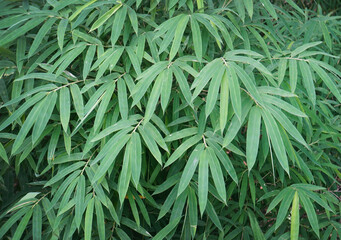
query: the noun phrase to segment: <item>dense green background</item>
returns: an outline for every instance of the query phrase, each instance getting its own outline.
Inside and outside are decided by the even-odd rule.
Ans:
[[[124,1],[102,0],[2,0],[0,4],[0,239],[250,239],[339,239],[341,235],[340,167],[341,163],[341,81],[340,52],[341,22],[339,1],[204,0],[130,0]]]

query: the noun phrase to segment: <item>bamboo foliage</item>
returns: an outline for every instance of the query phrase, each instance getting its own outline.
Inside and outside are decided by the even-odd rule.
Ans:
[[[182,0],[120,1],[83,0],[15,1],[5,0],[0,2],[0,205],[0,239],[283,239],[337,239],[341,237],[340,211],[341,121],[340,16],[305,9],[290,0],[283,4],[267,0],[197,1]]]

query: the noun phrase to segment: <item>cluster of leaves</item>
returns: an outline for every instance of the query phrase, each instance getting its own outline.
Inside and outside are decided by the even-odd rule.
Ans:
[[[24,1],[0,0],[0,98],[0,239],[7,239],[158,239],[299,239],[338,239],[341,235],[340,171],[341,161],[341,82],[340,55],[341,23],[339,17],[302,9],[291,0],[281,7],[266,0],[203,1],[181,0],[89,0],[40,0]]]

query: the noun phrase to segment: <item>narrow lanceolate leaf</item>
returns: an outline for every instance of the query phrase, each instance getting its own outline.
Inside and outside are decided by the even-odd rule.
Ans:
[[[288,161],[285,149],[284,144],[279,131],[278,126],[273,117],[269,111],[265,109],[262,109],[262,117],[264,121],[268,135],[269,135],[272,145],[278,160],[284,170],[290,175]]]
[[[98,19],[95,21],[90,30],[90,32],[98,28],[104,24],[116,11],[120,9],[121,6],[122,8],[122,4],[119,4],[115,6],[108,11],[104,14]]]
[[[285,76],[287,65],[287,59],[280,59],[278,69],[278,85],[280,86]]]
[[[102,122],[103,119],[108,107],[110,101],[112,97],[113,93],[115,89],[115,83],[110,83],[108,86],[106,91],[102,99],[99,107],[96,114],[94,125],[94,130],[97,131],[97,129],[101,126]]]
[[[67,132],[69,122],[70,118],[70,103],[71,105],[70,98],[70,93],[68,88],[66,87],[65,87],[60,90],[59,98],[60,108],[60,115],[62,126],[65,132]]]
[[[234,68],[230,67],[227,67],[226,72],[229,88],[229,92],[230,92],[232,106],[239,120],[241,120],[241,98],[240,87],[237,75],[236,74]]]
[[[193,42],[195,53],[198,59],[200,63],[202,59],[202,38],[199,25],[196,19],[195,20],[195,15],[191,15],[191,26]]]
[[[43,105],[40,112],[39,111],[39,116],[33,128],[32,137],[32,142],[35,143],[38,139],[44,130],[50,118],[55,106],[57,99],[57,94],[58,93],[54,92],[50,94],[44,99]]]
[[[284,220],[287,216],[289,208],[292,202],[294,197],[295,191],[291,190],[293,191],[288,191],[283,197],[283,199],[278,212],[276,221],[275,228],[278,229],[281,225]]]
[[[60,49],[63,49],[65,34],[68,23],[68,20],[67,19],[63,19],[59,22],[57,30],[57,35],[58,45]]]
[[[118,39],[122,31],[125,21],[127,13],[127,6],[123,5],[122,4],[122,8],[119,9],[115,15],[115,17],[112,26],[111,35],[110,40],[111,38],[111,44],[114,45]]]
[[[35,17],[27,22],[22,26],[7,34],[0,39],[0,46],[3,46],[9,43],[14,40],[23,35],[40,24],[45,20],[45,17]]]
[[[38,240],[42,239],[42,220],[43,222],[42,216],[42,212],[41,208],[39,204],[38,204],[34,207],[33,211],[32,224],[32,234],[33,240]]]
[[[71,21],[77,17],[83,10],[91,5],[98,0],[93,0],[89,2],[88,2],[85,4],[81,6],[69,17],[69,21]]]
[[[161,106],[164,113],[165,111],[167,106],[170,98],[172,85],[173,78],[172,77],[173,75],[172,70],[171,68],[167,68],[165,71],[165,75],[163,81],[162,80],[161,95]]]
[[[132,133],[131,140],[130,138],[132,149],[131,147],[130,158],[131,164],[132,180],[136,187],[138,185],[140,177],[142,165],[142,158],[141,153],[142,155],[142,149],[140,136],[137,132],[133,132],[135,133]]]
[[[101,202],[97,199],[99,198],[95,198],[95,208],[96,212],[97,220],[98,233],[100,240],[105,240],[105,223],[104,214]]]
[[[91,199],[88,204],[86,208],[85,220],[84,229],[84,239],[86,240],[90,240],[92,235],[91,233],[92,231],[93,212],[94,208],[94,198],[91,198]]]
[[[21,220],[19,224],[16,229],[12,239],[16,240],[20,240],[24,231],[25,230],[28,223],[31,218],[31,217],[33,213],[33,209],[31,208],[25,215]]]
[[[83,97],[79,88],[77,84],[73,84],[70,86],[71,94],[73,99],[73,103],[77,114],[80,120],[81,119],[84,117],[84,106]]]
[[[91,45],[88,49],[88,50],[85,57],[83,69],[83,79],[84,81],[87,77],[90,71],[93,60],[96,50],[96,45]]]
[[[225,73],[225,69],[223,68],[221,68],[214,76],[211,81],[210,84],[208,92],[207,97],[205,108],[206,119],[209,115],[210,115],[214,108],[215,107],[218,96],[219,88],[221,84],[223,74]]]
[[[260,0],[260,1],[264,7],[270,14],[271,16],[277,20],[277,18],[278,18],[275,10],[272,3],[268,0]]]
[[[184,152],[191,147],[197,143],[202,137],[198,135],[196,135],[188,139],[184,142],[178,147],[167,161],[164,167],[166,167],[170,165],[174,162],[180,157],[181,157]]]
[[[208,153],[206,156],[208,157],[209,167],[210,168],[214,183],[215,183],[216,189],[218,193],[221,198],[225,203],[226,205],[226,191],[224,179],[220,163],[217,158],[213,149],[211,148],[207,148]]]
[[[50,31],[52,26],[55,22],[58,19],[56,18],[49,18],[43,25],[39,30],[33,41],[28,54],[28,57],[30,57],[33,55],[40,45],[42,43],[43,39],[48,32],[49,31]]]
[[[318,237],[319,239],[319,225],[317,216],[316,211],[309,197],[303,192],[299,192],[299,199],[300,199],[307,214],[309,222],[313,230]]]
[[[162,82],[166,80],[165,79],[166,71],[164,71],[160,73],[156,80],[149,98],[144,118],[144,122],[147,123],[151,118],[154,112],[160,96],[161,92]]]
[[[193,151],[190,156],[183,171],[179,184],[177,196],[178,196],[186,189],[192,178],[199,162],[199,158],[202,151],[202,149],[203,145],[197,145],[197,146]]]
[[[337,99],[340,103],[341,101],[341,94],[337,87],[335,83],[331,78],[320,66],[313,62],[309,62],[310,65],[314,70],[320,77],[330,90]]]
[[[204,211],[205,211],[206,206],[208,197],[208,184],[209,186],[208,179],[209,174],[208,169],[208,161],[209,163],[208,156],[208,152],[209,151],[205,150],[201,152],[199,161],[198,190],[199,205],[201,216],[202,216]]]
[[[82,218],[84,205],[85,191],[85,178],[83,174],[79,176],[78,182],[76,190],[75,199],[75,223],[78,229],[80,225]]]
[[[222,77],[220,89],[220,128],[222,133],[224,131],[227,121],[228,114],[229,96],[229,87],[227,75],[226,71],[225,71]]]
[[[183,15],[180,20],[178,24],[176,29],[172,46],[170,52],[169,57],[169,61],[173,61],[172,60],[178,52],[181,42],[183,35],[187,25],[189,19],[189,15]]]
[[[293,92],[294,93],[296,89],[297,81],[298,72],[297,71],[297,61],[292,59],[290,59],[289,62],[289,72],[290,82],[290,86],[291,92]]]
[[[0,158],[2,158],[8,165],[9,163],[9,162],[6,151],[3,145],[0,143]]]
[[[299,234],[300,219],[299,210],[299,196],[297,191],[296,190],[292,204],[291,217],[291,224],[290,235],[290,239],[294,240],[298,240]]]
[[[244,0],[244,5],[251,19],[252,19],[253,13],[253,0]]]
[[[246,150],[247,164],[249,172],[250,172],[254,165],[256,161],[257,157],[259,144],[260,136],[261,113],[261,112],[259,108],[260,107],[254,106],[251,110],[249,114],[248,129],[247,129]]]
[[[313,104],[314,106],[316,103],[316,94],[315,89],[313,76],[310,69],[308,64],[304,61],[299,61],[299,65],[302,76],[302,81],[307,93],[310,100]]]
[[[46,93],[42,92],[40,92],[35,95],[27,101],[19,108],[9,117],[4,121],[2,123],[0,126],[0,131],[1,131],[13,122],[18,118],[30,107],[35,104],[39,101],[45,96],[46,96]]]
[[[124,155],[122,168],[118,182],[118,192],[121,205],[122,205],[128,190],[130,180],[131,176],[131,164],[132,166],[131,159],[131,152],[134,151],[134,146],[133,146],[131,141],[129,141],[126,147]]]

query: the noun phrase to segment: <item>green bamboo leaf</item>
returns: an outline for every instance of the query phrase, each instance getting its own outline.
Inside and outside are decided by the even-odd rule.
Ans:
[[[181,218],[180,216],[179,218],[175,219],[172,221],[167,225],[152,238],[152,240],[161,240],[165,238],[178,224]]]
[[[198,23],[196,19],[195,20],[195,15],[191,15],[191,26],[192,34],[194,49],[196,56],[199,62],[201,62],[202,58],[202,40],[200,28]]]
[[[98,109],[96,115],[94,125],[94,130],[97,131],[101,125],[106,112],[110,101],[112,97],[113,93],[115,89],[115,83],[111,83],[107,88],[106,92],[105,92]]]
[[[55,106],[57,99],[57,94],[58,93],[54,92],[50,94],[46,96],[46,97],[42,102],[42,108],[40,109],[39,116],[37,120],[34,125],[32,135],[32,143],[34,144],[38,139],[43,132],[50,118]]]
[[[121,205],[122,205],[127,193],[131,176],[132,170],[131,172],[131,167],[132,163],[131,162],[131,158],[130,154],[133,150],[132,142],[130,140],[127,145],[125,150],[122,168],[118,183],[118,189],[119,197]]]
[[[15,240],[20,240],[24,231],[25,230],[28,223],[33,213],[33,209],[31,208],[25,215],[20,222],[17,228],[16,229],[12,239]]]
[[[59,98],[60,108],[60,115],[62,126],[65,132],[67,132],[70,118],[70,103],[71,105],[70,98],[70,93],[68,88],[66,87],[65,87],[60,90]]]
[[[57,77],[58,76],[68,67],[69,67],[72,62],[85,50],[86,46],[85,44],[80,44],[72,50],[65,54],[65,58],[63,61],[59,66],[56,72]]]
[[[161,93],[161,88],[163,80],[164,82],[166,72],[164,71],[163,71],[157,77],[150,95],[146,109],[144,119],[144,123],[148,123],[154,113],[155,110]]]
[[[250,172],[254,165],[256,161],[257,157],[259,144],[260,134],[261,116],[261,112],[259,108],[256,106],[251,109],[251,110],[249,114],[248,129],[247,129],[246,150],[247,164],[249,172]]]
[[[286,71],[287,67],[287,59],[283,59],[285,58],[281,59],[280,59],[278,67],[278,86],[280,86],[285,76]]]
[[[81,223],[83,213],[85,194],[85,178],[83,174],[79,176],[79,177],[76,189],[75,200],[75,215],[74,220],[77,227],[78,228],[79,228]]]
[[[100,240],[105,240],[105,222],[103,209],[100,200],[97,199],[99,198],[95,198],[95,207],[97,219],[97,225],[99,237]]]
[[[278,212],[276,221],[275,225],[275,229],[278,229],[281,225],[284,220],[287,216],[287,213],[292,202],[294,197],[295,193],[294,191],[289,191],[284,194],[286,195],[283,195],[283,200],[281,204]]]
[[[73,103],[77,114],[80,120],[81,119],[84,117],[84,104],[82,95],[80,90],[77,84],[74,84],[70,85],[71,94],[73,99]]]
[[[90,32],[93,31],[103,25],[112,15],[122,7],[122,3],[121,3],[117,5],[112,8],[108,11],[95,21],[90,30]]]
[[[177,196],[178,196],[186,189],[192,178],[199,162],[199,158],[202,151],[202,149],[203,145],[197,145],[196,147],[191,154],[181,176],[181,178],[179,184]]]
[[[38,203],[33,209],[32,227],[32,234],[33,240],[40,240],[42,236],[42,211],[40,206]]]
[[[264,121],[266,128],[267,132],[269,136],[276,155],[283,169],[290,175],[288,161],[285,149],[284,144],[279,131],[278,126],[273,117],[268,110],[264,109],[262,109],[262,117]]]
[[[239,205],[239,209],[241,210],[245,204],[246,195],[247,195],[248,178],[248,177],[246,173],[244,173],[242,180],[241,186],[240,188]]]
[[[19,74],[21,71],[23,66],[24,60],[26,49],[26,38],[24,37],[20,37],[22,38],[18,38],[17,43],[16,58],[16,62]],[[5,102],[7,102],[6,100]]]
[[[254,239],[260,240],[264,240],[266,239],[259,225],[256,217],[252,211],[248,209],[248,214],[250,221]]]
[[[112,25],[111,36],[110,38],[112,46],[113,45],[115,45],[122,31],[123,27],[124,26],[127,13],[127,6],[123,5],[122,4],[122,8],[118,10],[116,14],[115,15],[114,20]]]
[[[218,96],[219,88],[221,84],[222,80],[222,78],[225,72],[225,68],[221,68],[215,75],[210,83],[209,89],[208,91],[206,103],[205,108],[205,112],[206,118],[210,115],[213,110],[213,109],[216,104],[216,103]]]
[[[171,68],[167,68],[165,71],[165,75],[163,81],[162,80],[161,97],[161,106],[164,113],[165,111],[167,106],[170,98],[172,87],[173,78],[172,77],[173,73]]]
[[[126,135],[124,135],[117,138],[114,138],[115,141],[117,139],[117,143],[115,147],[109,151],[109,148],[108,150],[103,148],[101,152],[104,152],[101,154],[105,154],[106,157],[102,160],[100,165],[93,179],[92,180],[93,183],[96,182],[104,176],[107,172],[109,168],[114,162],[116,157],[127,142],[129,140],[130,136]],[[113,141],[108,141],[107,145],[108,145],[110,148]],[[97,157],[94,161],[95,163],[98,158]],[[106,150],[108,151],[103,151]]]
[[[138,20],[136,12],[132,9],[133,8],[128,7],[128,15],[132,26],[136,34],[137,36],[138,34]]]
[[[322,43],[321,41],[317,41],[319,42],[314,42],[303,44],[304,45],[297,47],[293,52],[292,50],[291,57],[294,57],[298,55],[303,52],[304,52],[309,48],[315,47],[316,46]]]
[[[68,25],[68,20],[66,19],[61,19],[58,25],[57,31],[57,35],[58,45],[61,50],[62,50],[64,45],[64,41],[66,29]]]
[[[83,73],[83,79],[84,81],[87,77],[90,71],[93,60],[96,50],[96,45],[92,45],[89,47],[84,60]]]
[[[65,177],[67,175],[71,173],[76,170],[85,165],[85,162],[81,161],[79,162],[77,162],[67,167],[62,170],[58,171],[58,173],[48,181],[45,185],[46,186],[50,186],[54,184]]]
[[[34,123],[38,120],[39,114],[46,104],[46,98],[34,106],[24,123],[21,128],[13,144],[12,150],[12,154],[14,154],[19,148],[23,143],[28,133],[31,129]]]
[[[115,132],[131,126],[135,124],[137,124],[137,119],[131,117],[127,120],[121,120],[111,126],[110,126],[106,128],[94,137],[94,138],[90,141],[95,142]]]
[[[88,2],[82,6],[77,9],[69,18],[69,20],[70,22],[78,16],[83,10],[91,5],[97,1],[98,0],[93,0],[89,2]]]
[[[0,143],[0,158],[2,158],[8,165],[9,163],[9,162],[6,151],[3,145]]]
[[[10,228],[21,218],[26,214],[27,214],[31,207],[30,206],[28,207],[24,207],[19,210],[15,213],[1,226],[0,231],[0,238],[4,238],[3,237]]]
[[[49,18],[42,26],[39,30],[35,37],[33,42],[31,45],[30,49],[28,53],[28,57],[30,57],[33,55],[40,45],[42,43],[43,39],[48,32],[49,31],[50,31],[52,26],[56,21],[58,19],[54,18]]]
[[[189,86],[188,81],[183,72],[179,67],[173,65],[172,68],[173,71],[176,79],[179,85],[181,92],[183,95],[188,104],[191,105],[191,94]]]
[[[90,240],[92,235],[91,233],[92,231],[93,212],[94,208],[94,198],[91,198],[91,199],[88,204],[86,208],[85,220],[84,231],[84,239],[86,240]]]
[[[209,186],[208,179],[209,174],[208,171],[208,161],[209,163],[208,156],[208,152],[205,148],[205,150],[201,152],[199,159],[198,188],[199,207],[201,215],[202,216],[204,211],[205,211],[206,206],[208,197],[208,184]]]
[[[244,0],[244,5],[251,19],[252,19],[253,13],[253,0]]]
[[[45,92],[41,92],[39,93],[38,93],[32,97],[27,101],[10,116],[4,121],[2,123],[0,126],[0,131],[1,131],[16,120],[29,108],[33,105],[37,103],[39,101],[44,97],[46,96],[46,94]]]
[[[270,106],[267,106],[273,115],[277,120],[285,129],[293,138],[302,144],[307,148],[309,149],[309,147],[308,145],[300,133],[297,129],[291,122],[285,114],[280,110],[273,106],[269,105]]]
[[[20,27],[2,37],[0,41],[0,46],[3,46],[11,42],[19,37],[23,35],[40,24],[45,20],[45,17],[36,17],[30,20]]]
[[[198,221],[198,207],[197,200],[194,189],[193,188],[189,188],[188,201],[189,208],[188,209],[189,219],[190,225],[190,229],[192,237],[194,237],[196,232]]]
[[[155,141],[148,131],[145,131],[143,128],[139,127],[138,129],[145,143],[149,150],[161,166],[162,164],[162,160],[160,151]]]
[[[291,224],[290,235],[290,239],[294,240],[298,240],[299,234],[300,219],[299,212],[299,196],[297,191],[296,190],[294,197],[292,205],[291,216]]]
[[[302,75],[302,79],[303,85],[305,88],[307,92],[308,96],[310,100],[313,104],[314,106],[316,103],[316,94],[315,89],[313,76],[308,64],[304,61],[299,61],[299,63],[300,71]]]
[[[304,192],[302,192],[298,191],[299,198],[302,203],[306,213],[307,213],[308,219],[311,226],[316,235],[320,238],[319,231],[319,225],[317,216],[316,211],[310,199],[306,196]]]
[[[133,148],[130,153],[131,166],[132,176],[132,180],[136,187],[137,186],[138,186],[139,181],[141,172],[142,164],[142,149],[140,136],[138,133],[134,132],[131,137],[131,145]]]
[[[179,21],[179,22],[176,29],[173,42],[169,55],[169,61],[172,61],[175,56],[178,52],[181,42],[182,38],[188,22],[189,20],[189,15],[183,15]]]
[[[330,36],[330,33],[327,26],[324,21],[319,21],[320,28],[321,28],[324,39],[325,42],[329,49],[332,50],[332,46],[333,46],[332,40]]]
[[[191,147],[197,143],[202,137],[198,135],[196,135],[188,139],[184,142],[175,150],[171,156],[167,161],[164,167],[166,167],[170,165],[183,155],[183,153],[189,149]]]
[[[206,207],[207,213],[208,215],[217,228],[221,231],[224,231],[222,226],[221,225],[219,218],[215,210],[214,209],[214,208],[210,201],[208,201],[207,204],[207,209]]]
[[[211,148],[207,148],[208,154],[207,154],[209,166],[213,179],[215,185],[218,193],[221,198],[224,202],[226,205],[226,192],[224,179],[221,167],[219,162],[217,158],[213,149]]]
[[[229,96],[229,85],[227,76],[227,72],[225,71],[222,77],[220,88],[220,128],[222,133],[224,131],[227,121],[228,114]]]
[[[295,92],[297,83],[297,77],[298,73],[297,68],[297,64],[296,60],[290,59],[289,62],[289,70],[290,82],[290,86],[291,92]]]
[[[278,17],[272,3],[268,0],[260,0],[265,9],[269,12],[271,16],[277,20],[278,18]]]
[[[337,98],[340,103],[341,101],[341,94],[336,85],[329,75],[318,65],[313,62],[309,62],[310,65],[314,70],[320,77],[327,86],[331,91],[336,98]]]
[[[279,98],[273,96],[267,95],[262,95],[262,97],[266,102],[274,105],[282,109],[291,114],[295,115],[299,117],[307,117],[307,115],[290,104],[284,101]]]

